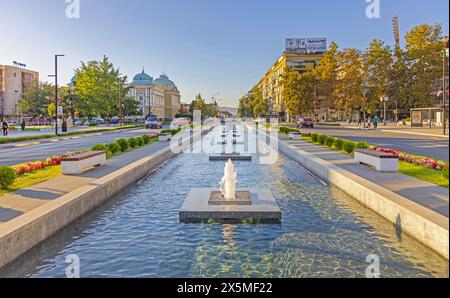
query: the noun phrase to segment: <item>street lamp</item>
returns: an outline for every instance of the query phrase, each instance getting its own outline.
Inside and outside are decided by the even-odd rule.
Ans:
[[[58,57],[64,57],[65,55],[60,54],[56,54],[55,57],[55,74],[53,75],[49,75],[49,77],[54,77],[55,79],[55,122],[55,135],[58,136]]]
[[[390,99],[386,96],[381,96],[380,99],[381,102],[383,102],[383,123],[385,127],[387,125],[386,114],[386,102]]]

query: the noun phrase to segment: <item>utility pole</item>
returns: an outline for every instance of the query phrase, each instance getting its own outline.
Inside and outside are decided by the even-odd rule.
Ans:
[[[49,75],[49,77],[54,77],[55,79],[55,96],[54,100],[55,104],[55,135],[58,136],[58,57],[63,57],[66,55],[57,55],[59,54],[55,55],[55,74],[53,75]]]

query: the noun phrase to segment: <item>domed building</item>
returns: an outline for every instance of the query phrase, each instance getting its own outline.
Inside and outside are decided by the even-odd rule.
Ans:
[[[143,68],[142,72],[135,75],[131,84],[130,85],[131,89],[129,95],[130,96],[139,102],[139,107],[141,114],[145,116],[150,114],[155,115],[159,118],[164,119],[165,115],[164,89],[160,88],[154,83],[153,78],[149,75],[145,73]]]
[[[162,73],[158,78],[154,80],[154,84],[163,90],[164,90],[165,114],[165,119],[172,120],[179,111],[181,106],[180,100],[181,98],[180,93],[177,87],[174,82],[170,80],[168,76]]]

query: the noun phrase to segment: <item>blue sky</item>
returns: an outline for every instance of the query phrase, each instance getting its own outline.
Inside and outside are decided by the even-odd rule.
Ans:
[[[42,79],[48,80],[47,75],[53,73],[53,56],[56,52],[65,54],[60,63],[61,82],[68,82],[81,62],[101,58],[103,54],[107,55],[130,79],[144,67],[146,72],[154,77],[166,72],[182,91],[182,100],[189,103],[199,91],[208,100],[217,92],[220,105],[235,106],[239,97],[257,82],[283,51],[285,37],[327,37],[329,41],[336,41],[341,48],[352,47],[364,49],[373,38],[383,39],[389,44],[393,44],[392,19],[395,14],[399,15],[401,36],[413,26],[423,23],[440,23],[443,27],[444,34],[448,36],[448,0],[380,0],[381,19],[368,19],[365,14],[366,0],[271,0],[81,0],[81,19],[68,19],[65,14],[66,0],[0,0],[0,26],[2,33],[0,40],[0,64],[10,64],[14,60],[26,63],[29,68],[39,71]]]

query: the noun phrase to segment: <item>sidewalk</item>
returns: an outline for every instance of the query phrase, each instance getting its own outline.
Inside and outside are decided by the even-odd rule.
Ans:
[[[378,126],[378,131],[385,132],[397,133],[413,135],[434,137],[447,139],[449,138],[448,131],[446,135],[443,134],[443,128],[430,128],[422,127],[424,128],[418,127],[415,128],[411,127],[404,127],[398,126],[393,123],[388,123],[385,127],[382,122]],[[363,130],[363,125],[359,126],[354,123],[350,124],[341,124],[342,128],[352,129],[356,129]],[[365,128],[368,130],[373,130],[373,126],[370,128]]]
[[[449,189],[444,188],[400,173],[385,173],[379,172],[365,165],[358,164],[350,157],[333,150],[316,145],[301,141],[288,141],[288,143],[319,158],[337,166],[355,175],[382,187],[424,207],[448,218],[449,216]],[[282,138],[287,141],[287,138],[283,136]]]
[[[77,176],[59,176],[52,179],[18,191],[0,196],[0,227],[5,222],[9,221],[48,202],[56,200],[60,197],[84,185],[88,184],[97,179],[105,176],[115,171],[170,145],[166,142],[158,142],[153,144],[128,152],[108,160],[106,165],[94,169]]]

